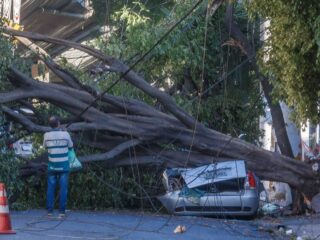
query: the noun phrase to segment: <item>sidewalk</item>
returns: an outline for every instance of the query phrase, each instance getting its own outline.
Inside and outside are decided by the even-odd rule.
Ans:
[[[320,240],[320,216],[319,214],[317,215],[296,217],[292,217],[285,219],[284,223],[290,228],[292,229],[295,235],[299,237],[299,236],[303,239],[309,239],[316,240],[314,239]]]
[[[320,240],[320,215],[301,216],[279,217],[277,218],[265,217],[261,219],[256,219],[255,223],[262,231],[273,232],[288,237],[288,239],[314,240]]]

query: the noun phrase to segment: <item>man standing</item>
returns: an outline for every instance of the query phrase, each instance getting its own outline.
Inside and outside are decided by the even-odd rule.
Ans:
[[[65,217],[65,212],[67,199],[68,185],[69,168],[68,151],[73,148],[73,143],[70,136],[68,132],[60,129],[60,121],[56,116],[52,116],[49,120],[49,124],[52,129],[51,131],[44,134],[44,138],[43,145],[47,149],[48,153],[48,167],[47,190],[47,196],[46,207],[48,212],[48,216],[52,216],[54,205],[56,184],[59,182],[60,191],[59,196],[59,218]]]

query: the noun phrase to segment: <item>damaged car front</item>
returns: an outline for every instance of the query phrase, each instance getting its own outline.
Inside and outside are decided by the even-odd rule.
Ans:
[[[245,162],[242,160],[234,160],[211,164],[192,169],[180,168],[167,169],[163,174],[163,181],[166,189],[166,193],[158,198],[169,212],[178,215],[188,215],[213,216],[217,215],[236,216],[255,216],[259,206],[259,181],[253,172],[246,170]]]

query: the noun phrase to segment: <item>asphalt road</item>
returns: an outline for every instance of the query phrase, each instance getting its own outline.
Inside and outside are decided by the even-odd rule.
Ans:
[[[165,215],[157,215],[149,213],[115,212],[111,211],[105,212],[93,212],[73,211],[67,212],[66,218],[62,220],[57,218],[57,212],[54,217],[48,218],[44,210],[32,210],[28,211],[10,212],[11,221],[16,234],[14,235],[0,235],[0,239],[13,240],[19,239],[28,240],[48,240],[57,239],[72,240],[76,239],[97,240],[132,239],[162,240],[167,239],[199,240],[206,239],[224,240],[231,239],[235,240],[254,239],[275,239],[270,232],[261,230],[255,221],[191,217],[181,217]],[[179,225],[184,226],[187,230],[183,233],[174,233],[175,228]]]

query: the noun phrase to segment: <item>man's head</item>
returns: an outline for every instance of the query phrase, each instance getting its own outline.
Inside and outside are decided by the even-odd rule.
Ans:
[[[56,128],[60,126],[60,122],[58,117],[56,116],[51,116],[49,119],[49,124],[51,128]]]

